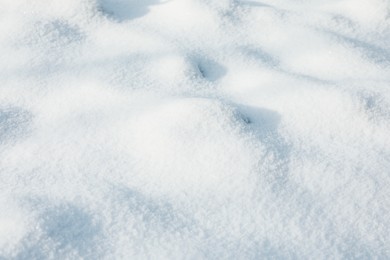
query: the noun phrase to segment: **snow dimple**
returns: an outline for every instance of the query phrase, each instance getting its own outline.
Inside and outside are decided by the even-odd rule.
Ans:
[[[215,81],[221,78],[225,75],[227,71],[226,68],[217,62],[210,59],[206,59],[204,60],[200,60],[197,65],[200,73],[202,77],[206,78],[206,79],[211,81]]]
[[[120,21],[124,21],[134,19],[141,17],[145,15],[149,12],[150,7],[154,5],[161,4],[162,0],[147,0],[143,1],[133,0],[98,0],[98,3],[101,10],[104,13],[115,20]]]

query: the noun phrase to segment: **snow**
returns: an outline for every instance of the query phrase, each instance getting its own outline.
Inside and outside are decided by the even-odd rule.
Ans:
[[[58,1],[0,0],[0,259],[346,259],[386,259],[390,257],[390,72],[390,2],[386,0],[250,0],[76,0]]]

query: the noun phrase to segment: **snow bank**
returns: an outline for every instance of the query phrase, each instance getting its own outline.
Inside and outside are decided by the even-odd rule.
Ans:
[[[1,0],[0,8],[0,258],[9,259],[127,259],[132,258],[171,259],[201,258],[208,259],[295,259],[390,258],[390,198],[390,5],[387,0],[275,1],[213,0],[88,0],[48,1]]]

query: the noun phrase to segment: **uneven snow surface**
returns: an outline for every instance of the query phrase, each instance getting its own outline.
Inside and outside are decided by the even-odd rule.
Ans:
[[[0,0],[0,259],[329,259],[390,259],[390,0],[144,0]]]

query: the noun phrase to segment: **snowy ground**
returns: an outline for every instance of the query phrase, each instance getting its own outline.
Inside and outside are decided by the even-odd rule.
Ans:
[[[63,1],[0,0],[0,259],[264,259],[389,259],[390,254],[390,1],[386,0],[70,0]]]

